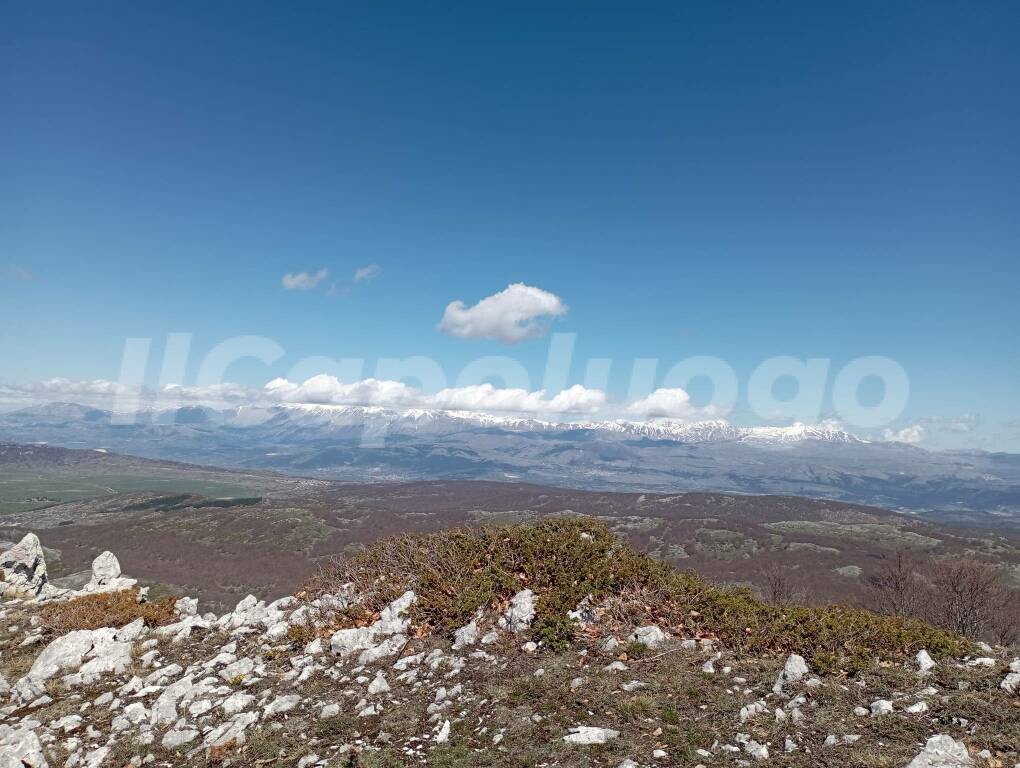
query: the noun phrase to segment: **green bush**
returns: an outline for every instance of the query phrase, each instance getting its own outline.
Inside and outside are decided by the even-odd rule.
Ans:
[[[636,602],[633,612],[643,614],[653,605],[656,619],[676,634],[714,637],[730,648],[750,653],[800,653],[827,669],[853,672],[871,665],[876,658],[897,659],[923,648],[936,655],[959,656],[972,649],[967,640],[917,621],[884,616],[841,605],[818,608],[766,604],[745,589],[726,589],[711,585],[692,572],[680,573],[621,542],[606,527],[589,518],[551,518],[537,523],[452,530],[424,535],[407,535],[380,541],[355,556],[333,562],[305,587],[310,596],[334,591],[349,581],[368,601],[350,618],[361,621],[409,588],[418,595],[413,622],[423,630],[449,634],[469,621],[480,607],[504,607],[515,593],[529,587],[537,596],[533,637],[557,649],[572,641],[576,625],[566,615],[589,595],[596,604],[607,598],[631,594]]]

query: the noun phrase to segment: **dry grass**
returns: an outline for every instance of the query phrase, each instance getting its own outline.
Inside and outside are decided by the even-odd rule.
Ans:
[[[125,626],[138,618],[143,618],[147,626],[161,626],[177,620],[174,610],[176,598],[167,598],[152,602],[137,603],[138,589],[102,593],[75,598],[64,602],[53,603],[44,607],[41,615],[44,628],[60,635],[75,630]]]

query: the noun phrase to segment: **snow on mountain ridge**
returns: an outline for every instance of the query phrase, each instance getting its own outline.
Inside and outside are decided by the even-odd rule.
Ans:
[[[636,421],[620,420],[576,422],[557,422],[527,417],[500,415],[482,412],[427,409],[411,409],[400,411],[374,406],[317,405],[313,404],[286,404],[272,407],[275,412],[295,414],[296,420],[305,423],[310,419],[336,426],[416,432],[449,429],[493,428],[517,432],[556,432],[587,431],[629,437],[690,442],[740,441],[770,443],[785,443],[813,440],[842,443],[861,443],[868,442],[843,430],[827,425],[754,426],[750,427],[734,426],[723,420],[688,422],[673,420]]]

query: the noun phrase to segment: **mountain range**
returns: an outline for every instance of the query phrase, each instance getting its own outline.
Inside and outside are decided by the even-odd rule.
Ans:
[[[199,406],[142,411],[129,420],[107,410],[70,403],[53,403],[0,414],[0,440],[49,443],[74,448],[104,449],[141,456],[237,468],[266,469],[304,476],[360,482],[459,479],[522,481],[585,489],[662,492],[699,491],[800,495],[869,504],[989,525],[1020,522],[1020,455],[974,451],[930,451],[907,444],[864,440],[839,429],[822,426],[740,427],[721,421],[689,422],[669,420],[645,422],[613,421],[559,423],[532,418],[437,410],[395,410],[378,407],[289,404],[218,409]]]

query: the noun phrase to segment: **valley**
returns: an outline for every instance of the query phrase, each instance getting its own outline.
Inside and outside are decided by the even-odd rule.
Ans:
[[[789,589],[808,602],[863,600],[866,580],[892,551],[907,547],[929,558],[968,555],[995,562],[1009,584],[1020,585],[1020,538],[1008,530],[944,524],[868,506],[790,496],[701,493],[654,494],[575,490],[506,481],[441,480],[398,483],[349,483],[260,471],[219,469],[89,451],[6,444],[0,445],[0,487],[36,496],[35,503],[8,491],[0,520],[0,540],[15,541],[30,530],[41,534],[52,550],[51,571],[55,578],[80,579],[96,551],[115,548],[127,568],[144,582],[196,595],[216,606],[230,605],[249,592],[277,596],[287,594],[334,556],[353,553],[387,535],[577,515],[593,517],[642,550],[681,569],[694,569],[716,582],[762,588],[779,574]],[[7,482],[12,476],[42,478],[32,490]],[[75,498],[59,500],[64,482],[75,486]]]

